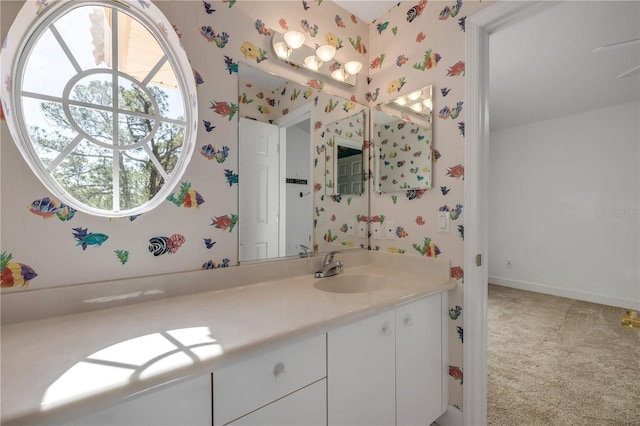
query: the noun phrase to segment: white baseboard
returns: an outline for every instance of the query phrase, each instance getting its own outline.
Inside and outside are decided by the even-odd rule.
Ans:
[[[640,309],[640,300],[636,301],[587,292],[557,287],[541,284],[505,278],[501,277],[489,276],[488,279],[489,283],[513,288],[568,298],[622,308],[636,310]]]
[[[437,419],[435,423],[440,426],[463,426],[463,415],[461,410],[456,407],[449,405],[447,411],[441,416]]]

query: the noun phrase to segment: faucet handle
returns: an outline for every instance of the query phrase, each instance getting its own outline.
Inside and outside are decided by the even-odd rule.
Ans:
[[[330,251],[325,257],[323,263],[323,265],[328,265],[329,263],[333,262],[334,255],[337,254],[337,251]]]

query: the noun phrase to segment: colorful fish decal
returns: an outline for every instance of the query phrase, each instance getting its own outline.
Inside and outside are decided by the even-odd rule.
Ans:
[[[383,62],[386,55],[385,53],[382,53],[372,61],[371,62],[369,68],[372,69],[376,69],[381,68],[381,66]]]
[[[464,225],[459,225],[457,226],[458,232],[459,237],[463,239],[464,241]]]
[[[323,238],[325,242],[329,243],[333,243],[338,237],[337,235],[332,235],[332,233],[330,229],[325,233]]]
[[[352,46],[358,53],[363,54],[367,53],[367,50],[360,36],[357,36],[356,40],[354,40],[350,37],[348,38]]]
[[[350,18],[353,23],[356,24],[358,23],[358,20],[356,16],[352,14]]]
[[[379,97],[380,88],[375,88],[377,89],[373,92],[367,92],[365,95],[366,100],[369,102],[373,102],[377,101],[378,95]]]
[[[197,208],[205,202],[202,196],[196,191],[192,188],[190,182],[181,181],[180,191],[177,197],[172,193],[167,197],[167,201],[169,201],[179,207],[193,208]]]
[[[423,226],[426,222],[423,217],[419,215],[419,216],[416,217],[415,221],[419,226]]]
[[[207,132],[211,132],[217,126],[213,126],[210,121],[206,120],[203,120],[203,125],[204,127]]]
[[[316,36],[318,32],[318,25],[315,25],[311,26],[306,19],[300,20],[300,24],[303,30],[308,33],[312,38]]]
[[[421,15],[427,3],[427,0],[420,0],[419,3],[408,10],[406,18],[407,22],[411,23],[417,17]]]
[[[442,195],[447,195],[451,189],[446,186],[440,186],[440,188]]]
[[[238,174],[235,174],[232,170],[228,169],[225,169],[224,171],[226,182],[227,183],[228,183],[230,187],[233,184],[238,184]]]
[[[153,237],[149,240],[149,244],[148,248],[151,253],[155,256],[159,256],[165,254],[175,254],[178,250],[186,241],[184,236],[180,234],[174,234],[169,237],[161,236],[157,237]]]
[[[234,63],[232,58],[226,55],[224,55],[225,68],[229,73],[230,76],[233,72],[238,73],[238,63]]]
[[[259,19],[257,19],[255,23],[255,28],[260,35],[267,36],[271,36],[271,33],[263,22]]]
[[[77,228],[73,228],[73,233],[72,231],[73,238],[77,241],[76,246],[81,246],[84,251],[89,246],[94,246],[99,247],[109,238],[107,235],[100,233],[88,233],[88,228],[83,228],[79,227]]]
[[[459,326],[456,326],[456,328],[459,340],[463,343],[463,327]]]
[[[447,72],[447,76],[453,76],[453,77],[462,75],[463,77],[465,74],[465,62],[463,61],[458,61],[458,62],[449,68]]]
[[[449,93],[451,89],[446,87],[444,87],[440,89],[441,95],[444,97],[446,97]]]
[[[196,86],[197,87],[202,84],[204,84],[204,81],[201,75],[196,69],[192,67],[192,72]]]
[[[310,7],[307,2],[306,0],[302,0],[302,4],[303,8],[305,11],[309,9]]]
[[[461,266],[455,266],[450,268],[450,274],[452,278],[457,279],[463,279],[464,277],[464,272]]]
[[[378,23],[376,26],[376,28],[379,34],[383,34],[381,33],[388,27],[389,23],[389,21],[387,21],[383,23]]]
[[[460,204],[457,204],[455,208],[450,211],[450,216],[451,220],[457,220],[462,212],[462,207],[464,207]]]
[[[399,226],[398,226],[395,231],[395,235],[399,238],[404,238],[408,236],[408,234],[404,229],[403,227]]]
[[[422,32],[420,32],[416,37],[416,42],[420,43],[426,39],[426,35]]]
[[[207,14],[211,14],[211,13],[215,12],[215,9],[212,9],[211,4],[208,2],[203,0],[203,6]]]
[[[210,26],[202,26],[200,30],[201,35],[209,42],[214,42],[217,47],[221,48],[225,47],[229,40],[229,33],[223,32],[220,34],[216,34],[215,30]]]
[[[339,15],[336,15],[335,17],[335,21],[336,25],[340,28],[344,28],[346,27],[342,19]]]
[[[267,59],[266,55],[267,53],[266,51],[247,41],[244,41],[240,47],[241,52],[244,54],[245,58],[255,59],[257,63],[259,63]]]
[[[332,33],[328,33],[326,34],[325,39],[330,46],[332,46],[338,50],[342,48],[343,44],[342,40]]]
[[[319,80],[315,79],[309,79],[306,84],[313,88],[318,90],[322,90],[325,84],[325,83]]]
[[[217,217],[211,217],[212,222],[209,226],[214,226],[215,228],[223,230],[227,230],[228,229],[231,233],[238,220],[238,216],[232,213],[230,218],[229,215],[225,215]]]
[[[231,103],[230,104],[224,101],[222,102],[217,102],[214,100],[209,102],[212,104],[209,108],[214,110],[217,113],[224,117],[227,117],[230,122],[231,120],[238,110],[238,105]]]
[[[261,105],[257,107],[258,111],[262,114],[270,114],[270,109],[269,107],[264,105]]]
[[[46,0],[35,0],[35,4],[37,8],[36,13],[36,15],[38,15],[44,11],[44,9],[48,7],[49,5],[48,1]]]
[[[203,243],[204,241],[205,246],[207,249],[211,249],[216,243],[216,241],[212,241],[212,239],[210,238],[203,238]]]
[[[465,32],[466,30],[466,16],[464,16],[458,19],[458,24],[460,31]]]
[[[447,6],[440,12],[438,20],[446,20],[450,17],[453,17],[457,16],[462,6],[462,0],[456,0],[456,3],[452,6],[451,7]]]
[[[229,8],[230,8],[235,4],[237,0],[222,0],[223,3],[227,3],[229,4]]]
[[[464,137],[465,135],[465,121],[464,123],[463,121],[458,123],[458,128],[460,135]]]
[[[458,319],[462,312],[462,307],[458,305],[457,305],[454,307],[449,309],[449,316],[451,319],[452,320],[456,320]]]
[[[295,101],[298,97],[301,91],[300,89],[295,89],[294,87],[293,92],[290,97],[291,101]]]
[[[419,63],[413,64],[413,68],[423,71],[430,69],[436,66],[441,59],[441,55],[432,51],[431,49],[427,49],[425,53],[423,62]]]
[[[406,63],[407,61],[408,63],[409,58],[404,55],[400,55],[397,57],[396,64],[399,68],[400,67]]]
[[[38,275],[33,268],[25,264],[16,262],[12,262],[12,253],[2,252],[0,255],[0,287],[4,288],[8,288],[16,286],[24,287],[28,287],[30,281],[38,276]]]
[[[324,113],[329,113],[333,112],[333,111],[338,104],[339,102],[338,100],[334,101],[332,97],[331,99],[330,97],[329,102],[325,107],[324,111],[326,112]]]
[[[202,265],[201,269],[206,270],[208,270],[220,268],[224,268],[229,266],[230,259],[226,258],[224,258],[221,264],[216,265],[214,261],[210,260],[206,262]]]
[[[34,201],[29,205],[27,207],[31,213],[35,214],[42,217],[43,219],[47,219],[53,217],[57,213],[60,208],[60,203],[54,199],[55,200],[50,199],[49,197],[45,197]]]
[[[411,245],[413,248],[424,256],[429,257],[437,257],[441,252],[439,248],[435,245],[429,237],[425,237],[422,246],[415,243]]]
[[[463,373],[461,369],[459,367],[450,365],[449,368],[449,375],[455,379],[460,381],[461,386],[463,383]]]
[[[121,263],[123,265],[124,265],[128,262],[129,256],[129,251],[127,250],[122,250],[118,249],[113,252],[117,255],[116,256]]]
[[[386,91],[389,95],[390,94],[394,92],[399,92],[406,82],[405,77],[401,77],[401,78],[392,81],[388,83]]]
[[[209,144],[201,147],[200,153],[209,160],[215,159],[219,163],[223,163],[226,159],[229,153],[229,147],[224,146],[218,151],[213,145]]]
[[[447,169],[446,175],[450,177],[456,178],[460,178],[461,176],[464,180],[464,168],[465,167],[460,164],[454,166]]]

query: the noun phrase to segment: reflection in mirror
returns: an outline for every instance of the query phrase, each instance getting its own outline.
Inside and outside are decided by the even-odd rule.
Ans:
[[[364,130],[364,111],[355,115],[341,119],[328,126],[326,131],[329,136],[327,144],[326,167],[327,167],[325,179],[326,195],[335,195],[362,194],[364,185],[364,155],[363,148],[364,140],[363,136]]]
[[[367,230],[356,232],[358,218],[368,217],[368,198],[365,190],[361,195],[352,194],[348,200],[336,195],[325,196],[328,140],[332,126],[322,123],[335,123],[347,116],[357,114],[359,130],[350,130],[363,136],[365,106],[326,93],[316,88],[305,86],[259,70],[240,62],[239,74],[239,260],[243,262],[291,256],[305,256],[310,253],[361,247],[366,248]]]
[[[374,123],[374,129],[373,142],[379,152],[376,158],[375,170],[376,182],[375,187],[377,192],[382,193],[415,189],[425,190],[431,188],[432,182],[431,176],[432,162],[432,124],[431,117],[432,99],[432,85],[411,93],[386,104],[377,105],[373,115]]]

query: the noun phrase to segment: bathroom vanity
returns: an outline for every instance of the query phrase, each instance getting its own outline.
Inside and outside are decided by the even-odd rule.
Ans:
[[[449,261],[371,252],[353,255],[341,254],[346,272],[336,277],[314,278],[311,272],[212,291],[190,294],[148,302],[7,325],[2,328],[2,424],[133,425],[226,425],[429,424],[447,410],[447,292],[456,285],[449,277]],[[295,260],[312,272],[320,258]],[[258,278],[262,265],[251,271]]]

